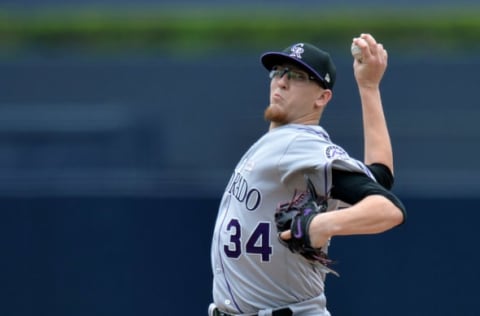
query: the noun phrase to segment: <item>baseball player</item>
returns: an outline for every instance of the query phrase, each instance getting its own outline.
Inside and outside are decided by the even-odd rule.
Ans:
[[[387,66],[387,51],[369,34],[362,34],[351,42],[361,50],[361,58],[354,59],[353,68],[361,99],[365,144],[364,162],[352,158],[343,148],[332,142],[330,136],[319,124],[322,113],[332,97],[336,74],[335,66],[329,54],[309,43],[297,43],[280,52],[266,52],[260,59],[270,75],[270,102],[263,116],[270,122],[270,130],[251,146],[239,161],[224,192],[219,208],[212,241],[211,254],[213,277],[213,302],[209,307],[209,315],[274,315],[329,316],[324,292],[325,278],[328,273],[335,273],[327,254],[330,238],[339,235],[372,234],[383,232],[405,222],[405,209],[402,203],[390,190],[393,183],[393,157],[389,134],[383,111],[379,85]],[[284,229],[275,218],[280,206],[297,210]],[[306,210],[296,206],[304,197],[307,189],[323,202]],[[339,203],[347,204],[345,208],[338,209]],[[309,250],[318,251],[308,256]]]

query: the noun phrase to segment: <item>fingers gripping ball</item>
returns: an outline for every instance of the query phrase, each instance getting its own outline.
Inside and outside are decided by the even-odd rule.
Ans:
[[[352,44],[351,48],[351,52],[353,57],[360,62],[362,62],[362,53],[361,49],[358,45]]]
[[[313,261],[317,261],[326,266],[332,262],[321,248],[312,248],[309,234],[309,227],[314,217],[321,213],[326,211],[327,207],[327,200],[318,198],[313,184],[309,178],[306,178],[307,184],[307,191],[299,193],[295,192],[293,198],[288,202],[282,203],[276,208],[275,219],[278,231],[282,232],[287,230],[291,230],[292,239],[280,241],[293,252],[301,255],[307,259]]]

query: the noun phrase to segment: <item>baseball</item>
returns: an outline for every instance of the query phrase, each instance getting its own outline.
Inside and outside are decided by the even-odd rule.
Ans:
[[[361,61],[362,57],[362,52],[360,47],[354,44],[352,44],[351,49],[352,56],[359,61]]]

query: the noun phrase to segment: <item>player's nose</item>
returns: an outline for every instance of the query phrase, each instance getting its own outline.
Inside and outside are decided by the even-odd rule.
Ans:
[[[276,82],[278,86],[283,88],[287,86],[288,86],[289,82],[288,76],[289,75],[285,74],[283,75],[279,78],[276,81]]]

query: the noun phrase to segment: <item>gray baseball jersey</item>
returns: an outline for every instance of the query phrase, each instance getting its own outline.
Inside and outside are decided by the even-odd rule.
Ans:
[[[290,124],[273,129],[260,138],[245,154],[239,162],[225,190],[219,208],[212,242],[211,255],[213,274],[213,300],[220,310],[234,314],[243,314],[256,313],[260,310],[289,306],[298,315],[329,315],[324,294],[324,281],[328,270],[320,264],[309,262],[299,255],[291,252],[279,242],[274,219],[274,212],[279,203],[290,200],[295,190],[306,190],[304,175],[308,174],[315,185],[318,195],[327,196],[332,184],[332,168],[362,172],[372,176],[368,169],[363,163],[350,157],[341,147],[332,143],[328,135],[321,126]],[[336,203],[329,203],[329,210],[336,209]]]

